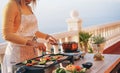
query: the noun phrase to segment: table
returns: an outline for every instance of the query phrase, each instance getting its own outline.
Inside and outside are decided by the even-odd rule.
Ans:
[[[95,55],[93,54],[86,54],[83,59],[81,57],[80,60],[74,61],[75,66],[76,65],[80,65],[80,67],[83,63],[88,62],[92,62],[93,64],[93,66],[89,69],[88,69],[86,73],[117,73],[115,72],[120,73],[120,55],[117,55],[113,54],[115,55],[111,54],[103,54],[104,56],[104,60],[102,61],[94,61],[93,56]],[[45,73],[51,73],[51,71],[55,69],[56,67],[57,69],[56,65],[55,68],[49,67],[49,70],[46,71],[49,71]]]
[[[89,70],[88,69],[86,73],[116,73],[116,72],[120,73],[120,55],[117,55],[113,54],[115,55],[111,54],[103,54],[104,56],[104,60],[102,61],[94,61],[93,56],[95,55],[93,54],[86,54],[84,58],[85,59],[81,59],[74,62],[75,65],[81,65],[86,62],[92,62],[93,64],[93,65]]]

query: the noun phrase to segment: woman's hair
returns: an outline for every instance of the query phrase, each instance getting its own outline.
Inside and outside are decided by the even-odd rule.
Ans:
[[[33,5],[36,5],[36,0],[34,0],[32,1]]]
[[[35,6],[36,4],[36,0],[32,0],[32,5]],[[22,4],[21,5],[22,1],[23,0],[16,0],[21,6]],[[24,1],[25,3],[25,0]]]

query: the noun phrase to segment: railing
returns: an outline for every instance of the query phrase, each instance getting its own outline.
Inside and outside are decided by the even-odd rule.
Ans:
[[[87,31],[94,34],[94,35],[98,35],[99,34],[106,38],[106,48],[110,46],[119,41],[120,41],[120,21],[118,22],[116,22],[104,24],[97,26],[95,26],[83,29],[85,31]]]
[[[96,26],[89,27],[87,28],[83,28],[82,30],[93,34],[94,35],[100,34],[106,38],[107,39],[106,46],[107,47],[108,47],[113,44],[119,41],[120,41],[120,22],[112,22],[114,23],[109,23]],[[53,36],[57,38],[60,43],[68,41],[74,41],[78,42],[78,32],[80,31],[74,30],[73,31],[59,32],[61,33],[52,34]],[[4,43],[0,44],[0,54],[4,54],[4,53],[7,43]],[[53,46],[49,44],[46,43],[47,49],[49,51],[51,50],[49,48],[53,47],[56,48],[61,48],[62,51],[62,47],[58,46]],[[54,49],[55,51],[56,54],[58,51],[58,49]]]
[[[106,48],[114,44],[119,41],[120,41],[120,22],[112,22],[114,23],[109,23],[96,26],[94,26],[82,29],[82,31],[85,31],[93,34],[94,35],[98,35],[99,34],[104,37],[106,38],[106,43],[105,48]],[[62,33],[53,34],[53,36],[55,36],[59,41],[59,42],[74,41],[79,42],[78,39],[78,35],[79,31],[75,30],[75,31],[61,32]]]

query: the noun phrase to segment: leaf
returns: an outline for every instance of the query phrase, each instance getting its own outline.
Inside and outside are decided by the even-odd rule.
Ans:
[[[100,44],[106,41],[105,38],[100,35],[97,35],[92,37],[92,42],[95,44]]]

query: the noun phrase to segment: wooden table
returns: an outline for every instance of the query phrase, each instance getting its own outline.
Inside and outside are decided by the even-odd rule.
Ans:
[[[116,73],[116,71],[119,73],[120,73],[120,55],[107,54],[103,54],[104,56],[104,60],[102,61],[94,61],[93,56],[95,55],[93,54],[86,54],[84,58],[85,59],[82,59],[75,61],[75,65],[81,65],[86,62],[92,62],[93,64],[93,65],[89,70],[88,69],[86,73]]]
[[[74,61],[75,66],[76,65],[80,65],[80,67],[83,63],[88,62],[92,62],[93,64],[93,66],[89,69],[88,69],[86,73],[117,73],[115,72],[120,73],[120,59],[120,55],[105,54],[104,55],[104,60],[102,61],[94,61],[93,56],[95,55],[93,54],[86,54],[84,58],[76,61]],[[59,66],[55,66],[53,67],[48,68],[50,69],[46,69],[45,73],[53,73],[51,72]],[[118,70],[119,72],[117,72]]]

